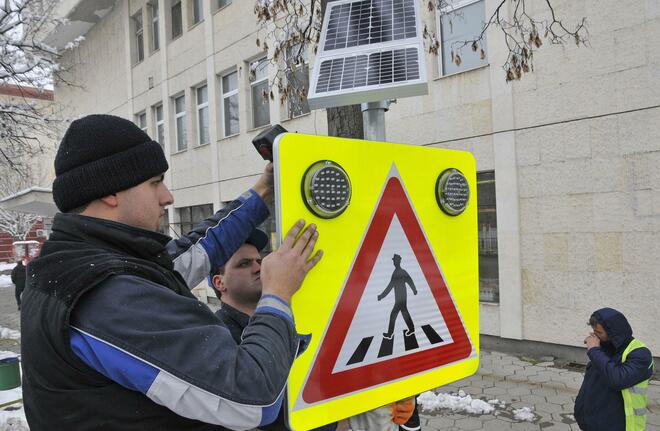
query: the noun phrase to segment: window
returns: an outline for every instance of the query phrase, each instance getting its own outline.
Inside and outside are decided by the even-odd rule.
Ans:
[[[267,69],[268,65],[268,61],[265,57],[260,60],[254,62],[250,64],[251,90],[252,116],[252,127],[254,128],[266,125],[270,123],[270,112]]]
[[[132,20],[134,29],[134,41],[135,45],[134,60],[136,64],[144,60],[144,37],[142,17],[142,12],[140,9],[136,14],[132,16]]]
[[[151,47],[152,51],[158,50],[160,46],[159,27],[159,18],[158,13],[159,15],[158,2],[150,3],[151,21],[152,30],[151,35],[152,39],[151,40]]]
[[[442,11],[439,19],[440,23],[441,52],[440,59],[440,75],[447,75],[473,69],[488,64],[486,56],[486,39],[482,39],[482,45],[475,51],[468,45],[459,50],[463,42],[477,38],[481,33],[484,26],[485,16],[485,0],[455,0],[451,3],[450,10]],[[454,59],[457,54],[460,58],[459,65]]]
[[[290,71],[287,72],[288,93],[287,102],[289,118],[296,117],[310,112],[309,106],[307,100],[307,94],[309,86],[309,66],[307,60],[307,51],[304,46],[298,45],[290,49],[287,53],[287,57],[295,64]]]
[[[147,113],[143,112],[135,115],[135,122],[142,131],[147,132],[147,123],[146,114]]]
[[[209,130],[208,96],[207,85],[196,88],[197,115],[198,125],[198,145],[204,145],[210,143]]]
[[[497,225],[495,182],[494,171],[477,172],[478,225],[480,294],[480,300],[488,302],[499,302],[499,283],[498,260]]]
[[[193,25],[198,23],[202,21],[203,19],[203,0],[193,0],[192,3],[192,23]]]
[[[175,120],[176,144],[176,151],[184,151],[187,147],[186,129],[185,114],[186,116],[185,108],[185,95],[178,96],[174,100],[175,112]]]
[[[176,231],[177,234],[182,235],[191,231],[196,224],[209,217],[213,214],[213,208],[212,204],[201,205],[178,208],[179,222]]]
[[[225,75],[221,78],[222,96],[223,100],[224,136],[231,136],[239,133],[239,106],[238,83],[238,75],[237,71],[235,71]]]
[[[182,29],[183,25],[182,20],[182,12],[181,1],[179,0],[173,3],[171,7],[171,23],[172,39],[179,37],[182,33]]]
[[[215,0],[215,6],[216,10],[223,8],[227,6],[233,2],[230,0]]]
[[[156,126],[156,132],[155,134],[158,142],[163,148],[165,145],[165,122],[164,117],[163,104],[153,107],[154,119],[154,123]]]

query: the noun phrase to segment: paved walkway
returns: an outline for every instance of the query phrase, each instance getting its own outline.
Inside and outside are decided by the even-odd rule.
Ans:
[[[583,378],[583,373],[555,367],[551,362],[533,364],[513,356],[497,352],[482,352],[479,372],[473,376],[436,389],[435,392],[456,395],[460,393],[486,401],[497,399],[500,403],[494,404],[495,409],[492,413],[479,415],[448,409],[429,412],[422,411],[422,423],[424,431],[503,430],[546,430],[550,431],[571,430],[579,430],[572,416],[574,400]],[[13,288],[0,287],[0,327],[18,330],[20,321],[13,295]],[[652,381],[649,394],[649,408],[651,412],[648,418],[647,431],[660,431],[660,381]],[[0,339],[0,350],[20,351],[20,346],[18,341]],[[528,406],[534,415],[531,421],[516,419],[515,411]]]

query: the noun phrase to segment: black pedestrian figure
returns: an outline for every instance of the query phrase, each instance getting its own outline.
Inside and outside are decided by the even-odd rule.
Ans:
[[[395,324],[398,313],[401,313],[408,328],[405,333],[406,338],[413,334],[415,330],[413,321],[407,308],[407,294],[406,283],[409,285],[414,295],[417,295],[417,291],[410,275],[400,266],[401,258],[398,254],[394,254],[392,259],[395,267],[390,282],[383,292],[377,297],[379,301],[386,297],[391,290],[394,289],[395,303],[390,316],[388,331],[382,334],[385,339],[392,339],[394,332]]]

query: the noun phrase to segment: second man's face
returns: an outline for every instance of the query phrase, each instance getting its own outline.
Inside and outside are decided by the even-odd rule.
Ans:
[[[223,297],[227,296],[231,297],[234,302],[247,306],[256,304],[260,299],[262,292],[262,285],[260,275],[261,263],[262,259],[256,247],[250,244],[243,244],[237,251],[228,261],[225,266],[225,271],[222,277],[222,283],[221,292]]]

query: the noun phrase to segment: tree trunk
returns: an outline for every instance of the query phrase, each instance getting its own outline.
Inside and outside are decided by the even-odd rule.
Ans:
[[[363,119],[360,105],[350,105],[327,109],[328,136],[332,136],[359,139],[364,139]],[[322,16],[324,16],[327,4],[334,0],[321,0]]]
[[[358,139],[363,139],[364,137],[362,112],[360,105],[348,105],[350,106],[345,106],[327,109],[328,135],[333,136]]]

